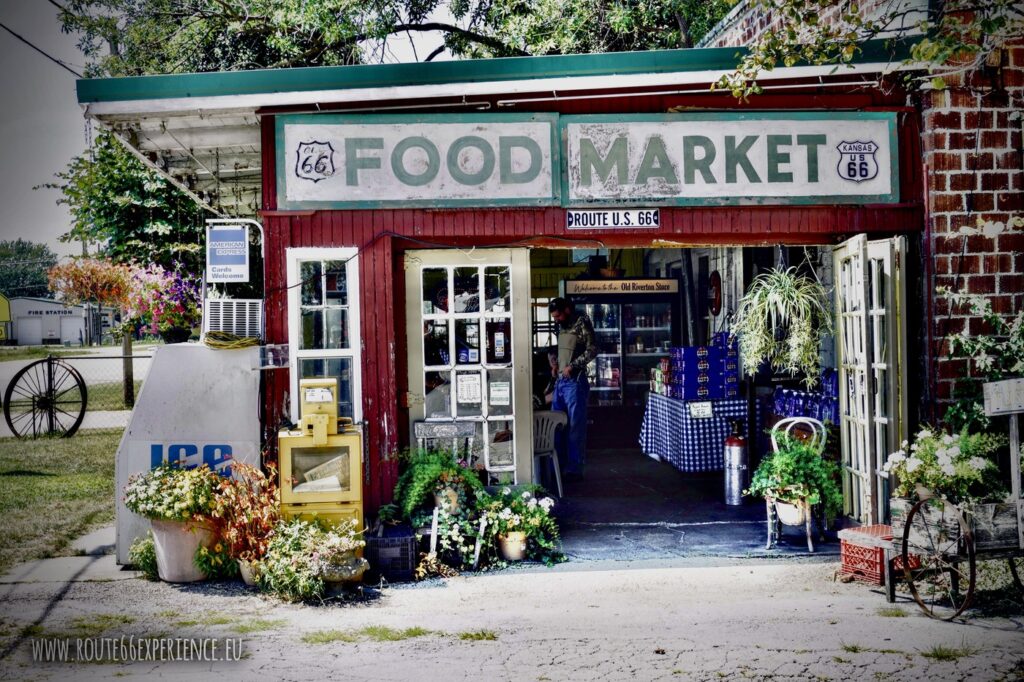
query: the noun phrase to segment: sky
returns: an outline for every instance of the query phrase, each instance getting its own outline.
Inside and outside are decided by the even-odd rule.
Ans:
[[[25,239],[48,244],[58,255],[69,255],[80,251],[80,245],[58,243],[58,237],[70,229],[70,217],[66,207],[56,205],[59,191],[32,188],[54,180],[54,173],[63,169],[73,157],[85,150],[85,119],[75,97],[75,77],[0,28],[0,93],[4,94],[0,107],[0,239]],[[75,37],[62,34],[54,6],[43,0],[0,0],[0,22],[55,57],[70,64],[74,70],[81,72],[84,58],[77,49]]]
[[[78,243],[61,244],[57,238],[70,229],[70,217],[67,207],[55,204],[61,194],[56,190],[32,188],[54,180],[54,173],[64,169],[72,158],[86,150],[86,127],[82,108],[77,104],[74,76],[0,28],[0,93],[4,94],[0,107],[0,240],[20,238],[45,243],[61,257],[81,253]],[[78,72],[84,68],[84,57],[77,49],[75,36],[62,34],[55,7],[44,0],[0,0],[0,22]],[[404,36],[395,36],[388,41],[384,61],[391,62],[420,60],[442,41],[439,34],[417,34],[415,55],[411,42]],[[443,10],[431,19],[450,21],[451,17]]]

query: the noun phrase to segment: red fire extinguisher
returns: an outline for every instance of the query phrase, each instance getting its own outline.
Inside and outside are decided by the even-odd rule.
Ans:
[[[733,420],[733,433],[725,439],[724,448],[725,480],[725,501],[727,505],[739,506],[743,504],[743,490],[746,485],[746,479],[748,464],[747,442],[740,430],[741,420]]]

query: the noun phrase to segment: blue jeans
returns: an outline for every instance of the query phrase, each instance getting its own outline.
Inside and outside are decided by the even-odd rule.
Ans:
[[[552,405],[553,410],[565,412],[569,418],[566,428],[560,430],[556,441],[556,445],[562,465],[566,473],[582,474],[586,459],[585,455],[587,426],[587,407],[589,392],[589,384],[585,373],[581,372],[577,378],[569,379],[559,377],[556,383]]]

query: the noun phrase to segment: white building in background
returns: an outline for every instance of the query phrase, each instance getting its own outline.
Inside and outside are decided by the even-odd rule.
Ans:
[[[69,306],[51,299],[20,297],[10,299],[11,316],[13,325],[12,338],[17,345],[38,345],[47,344],[62,345],[66,343],[73,345],[81,345],[87,341],[87,314],[86,307],[82,305]]]

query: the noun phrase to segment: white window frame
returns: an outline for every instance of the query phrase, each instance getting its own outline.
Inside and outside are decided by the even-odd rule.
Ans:
[[[299,375],[298,360],[309,358],[325,359],[348,358],[352,361],[353,416],[355,423],[361,423],[363,418],[362,383],[362,345],[359,304],[361,291],[359,282],[358,249],[354,247],[303,247],[286,249],[286,284],[288,288],[288,333],[290,380],[290,406],[292,421],[299,420],[298,387]],[[301,290],[300,281],[300,263],[306,261],[346,261],[346,278],[348,295],[349,349],[300,349]]]

